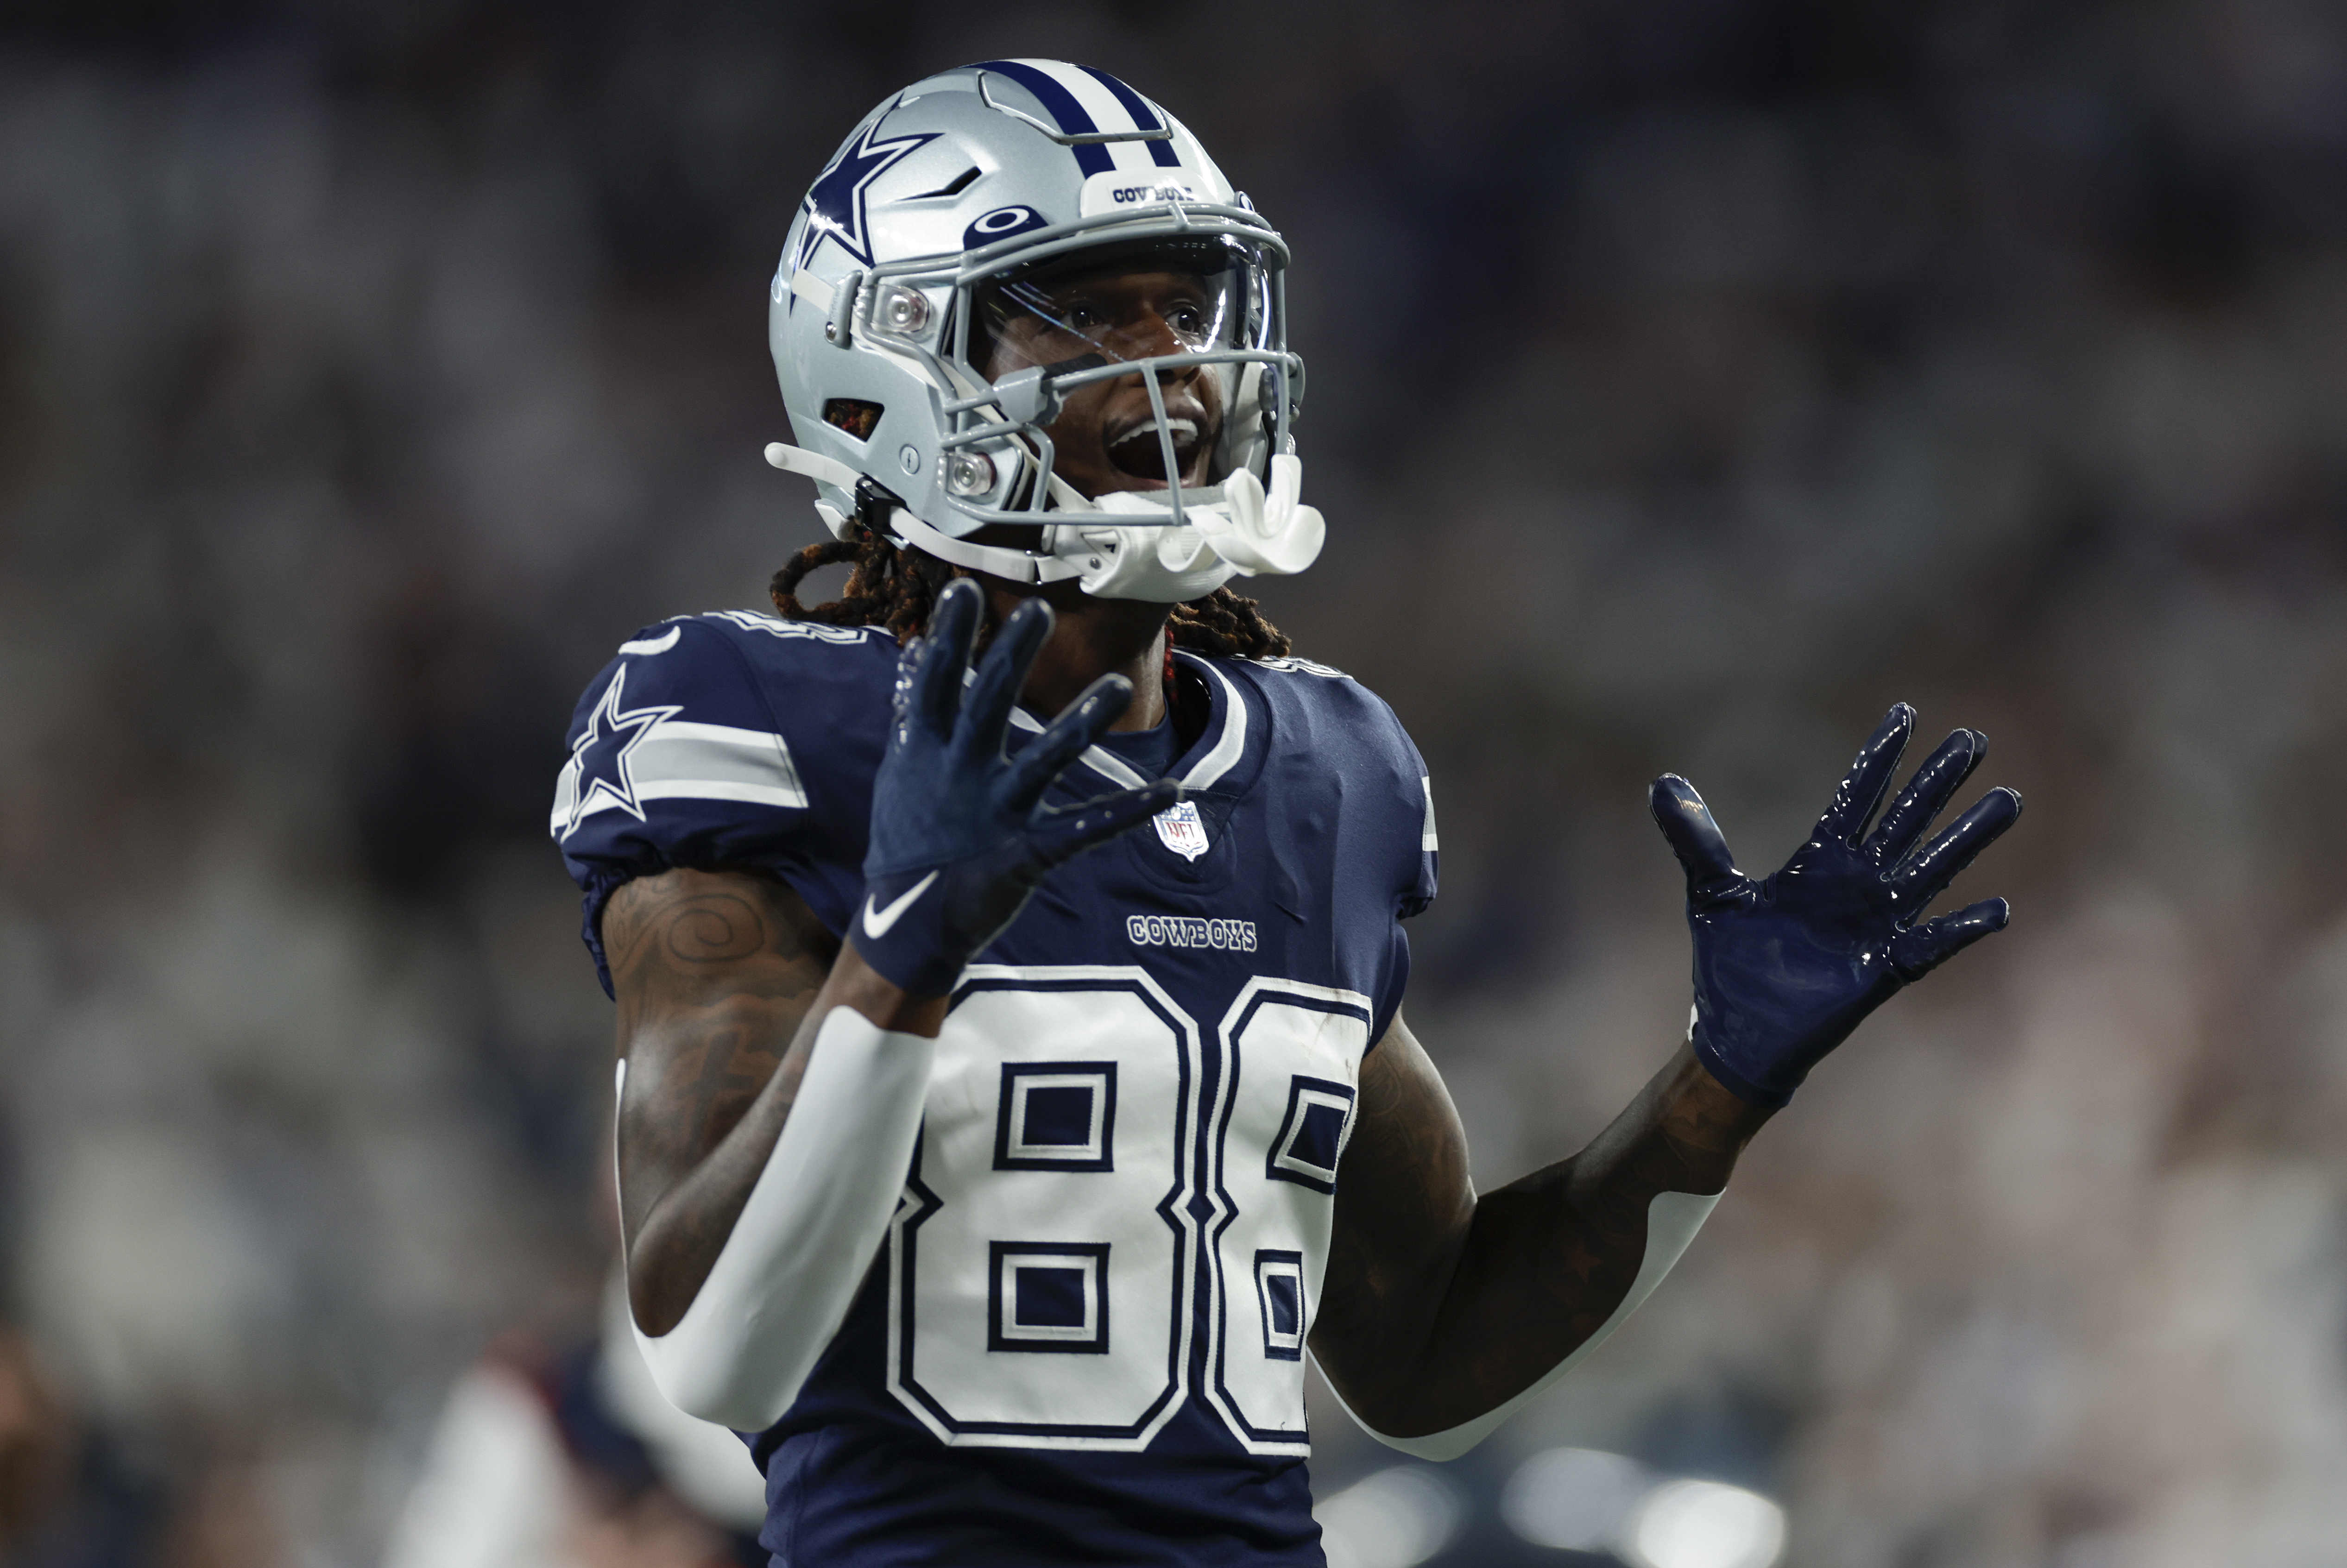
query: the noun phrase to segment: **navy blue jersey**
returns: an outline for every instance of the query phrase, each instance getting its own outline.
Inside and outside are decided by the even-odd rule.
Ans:
[[[1212,704],[1203,733],[1179,747],[1168,730],[1110,735],[1064,773],[1052,798],[1067,802],[1171,774],[1188,790],[1180,807],[1051,873],[1022,915],[962,978],[938,1042],[920,1142],[898,1210],[846,1322],[785,1418],[751,1440],[770,1483],[766,1546],[782,1564],[1320,1563],[1307,1475],[1303,1356],[1325,1265],[1337,1162],[1351,1130],[1359,1063],[1398,1009],[1409,966],[1400,922],[1434,897],[1437,839],[1421,761],[1388,706],[1346,676],[1304,661],[1208,660],[1179,655]],[[586,897],[585,935],[601,972],[601,904],[626,879],[674,866],[765,868],[783,877],[834,932],[844,932],[860,897],[871,781],[882,752],[898,651],[887,634],[733,613],[671,620],[630,641],[581,698],[552,825]],[[1020,712],[1009,743],[1015,752],[1041,727]]]

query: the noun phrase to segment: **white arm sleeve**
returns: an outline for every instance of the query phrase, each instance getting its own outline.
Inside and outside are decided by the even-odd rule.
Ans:
[[[920,1126],[936,1041],[886,1030],[845,1006],[834,1008],[821,1024],[795,1101],[767,1163],[690,1308],[671,1331],[655,1338],[635,1330],[639,1347],[662,1396],[690,1415],[744,1431],[763,1430],[783,1415],[844,1320],[898,1201]]]
[[[1515,1412],[1580,1364],[1650,1296],[1686,1250],[1719,1199],[1720,1194],[1700,1195],[1664,1191],[1651,1200],[1647,1219],[1647,1240],[1640,1269],[1619,1306],[1596,1331],[1531,1387],[1496,1409],[1452,1429],[1415,1438],[1397,1438],[1377,1431],[1346,1406],[1346,1413],[1376,1440],[1415,1457],[1440,1462],[1460,1457],[1481,1441]]]

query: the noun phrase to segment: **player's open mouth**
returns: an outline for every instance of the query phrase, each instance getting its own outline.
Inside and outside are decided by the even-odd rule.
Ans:
[[[1107,452],[1111,464],[1122,473],[1162,487],[1166,483],[1163,448],[1155,419],[1145,418],[1108,443]],[[1186,477],[1194,472],[1197,456],[1204,449],[1211,434],[1195,418],[1170,415],[1166,423],[1173,437],[1177,471]]]

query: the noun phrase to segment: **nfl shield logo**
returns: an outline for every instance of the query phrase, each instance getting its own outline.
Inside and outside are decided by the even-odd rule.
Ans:
[[[1193,861],[1207,851],[1209,845],[1195,803],[1183,802],[1156,815],[1153,820],[1158,836],[1168,849]]]

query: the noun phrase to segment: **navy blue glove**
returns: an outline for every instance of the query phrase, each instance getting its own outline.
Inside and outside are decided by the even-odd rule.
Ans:
[[[958,579],[938,597],[927,635],[907,648],[900,664],[889,743],[875,782],[864,900],[849,936],[865,962],[912,996],[948,995],[962,969],[1014,920],[1047,872],[1081,851],[1126,832],[1179,801],[1181,788],[1170,780],[1066,807],[1043,808],[1040,798],[1060,773],[1113,723],[1132,701],[1129,681],[1104,675],[1013,760],[1002,749],[1010,713],[1054,620],[1048,604],[1030,598],[1006,620],[964,693],[982,597],[976,583]]]
[[[1993,790],[1922,849],[1915,845],[1985,754],[1987,739],[1977,732],[1957,729],[1917,771],[1869,835],[1865,828],[1887,791],[1913,728],[1914,709],[1901,702],[1869,739],[1808,842],[1776,874],[1758,881],[1740,871],[1703,800],[1683,778],[1666,774],[1650,786],[1650,808],[1686,871],[1694,954],[1694,1050],[1723,1084],[1749,1102],[1780,1107],[1811,1068],[1891,994],[2009,921],[2009,906],[2000,897],[1926,921],[1917,920],[1962,870],[2018,818],[2022,799],[2007,787]]]

